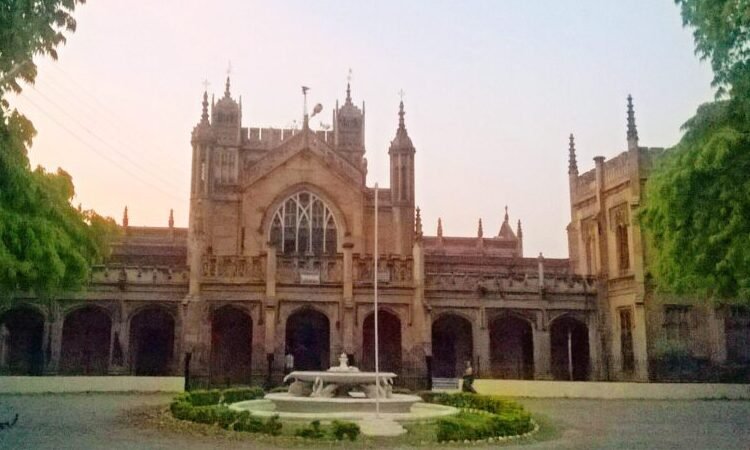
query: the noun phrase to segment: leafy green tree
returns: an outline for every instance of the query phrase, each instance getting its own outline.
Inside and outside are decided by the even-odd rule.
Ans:
[[[15,291],[30,291],[44,297],[59,291],[80,288],[86,283],[91,264],[106,256],[109,237],[117,228],[112,219],[101,217],[94,212],[77,209],[71,203],[75,193],[71,177],[60,168],[54,174],[41,168],[31,169],[28,157],[28,150],[36,133],[32,123],[15,109],[11,109],[6,97],[9,92],[21,93],[21,82],[32,83],[38,73],[32,57],[46,55],[56,59],[55,47],[65,42],[64,32],[74,32],[76,23],[71,14],[80,0],[7,0],[0,3],[0,301],[7,301],[7,293]]]
[[[702,59],[710,61],[715,75],[713,84],[717,87],[717,101],[700,106],[695,116],[682,126],[685,133],[680,142],[661,157],[646,185],[646,202],[641,214],[642,222],[649,238],[649,270],[660,290],[693,298],[708,298],[721,303],[750,303],[750,0],[675,0],[681,8],[684,25],[693,27],[697,53]]]

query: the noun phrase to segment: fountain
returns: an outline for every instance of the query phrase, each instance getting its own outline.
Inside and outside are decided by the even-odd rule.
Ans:
[[[358,368],[348,365],[347,354],[342,354],[339,359],[339,365],[332,367],[325,371],[293,371],[284,378],[284,382],[292,381],[286,393],[271,393],[266,395],[264,399],[241,402],[231,405],[236,410],[248,410],[257,415],[268,415],[277,414],[283,418],[298,419],[334,419],[338,418],[357,419],[367,418],[375,414],[377,400],[379,404],[380,415],[388,419],[403,421],[407,420],[420,420],[454,414],[458,411],[451,407],[424,403],[419,396],[393,393],[393,381],[397,374],[390,372],[362,372]]]

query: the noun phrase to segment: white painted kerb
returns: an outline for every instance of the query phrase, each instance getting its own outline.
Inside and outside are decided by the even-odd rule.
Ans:
[[[104,376],[41,376],[37,377],[29,376],[0,376],[0,393],[13,394],[52,393],[99,392],[182,392],[184,388],[184,377]]]

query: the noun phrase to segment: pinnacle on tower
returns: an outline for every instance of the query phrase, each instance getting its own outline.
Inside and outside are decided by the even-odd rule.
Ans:
[[[401,100],[399,104],[399,123],[398,130],[401,131],[403,130],[405,132],[406,130],[404,116],[405,116],[404,105],[403,100]]]
[[[127,228],[129,226],[128,209],[128,208],[129,207],[125,206],[123,214],[122,222],[122,226]]]
[[[517,223],[517,233],[516,233],[518,238],[522,238],[523,237],[523,233],[521,225],[521,220],[519,219]]]
[[[440,238],[444,237],[443,236],[443,230],[441,218],[438,218],[437,229],[437,236]]]
[[[508,223],[509,219],[508,211],[508,207],[506,204],[505,209],[504,222],[507,223]]]
[[[415,227],[415,232],[417,236],[417,237],[421,237],[423,234],[422,224],[421,217],[421,211],[419,207],[416,208]]]
[[[174,222],[173,209],[170,209],[168,224],[169,228],[173,228],[174,226]]]
[[[635,116],[632,98],[633,97],[629,94],[627,98],[627,138],[629,147],[637,147],[638,141],[638,135],[635,120]]]
[[[209,116],[208,113],[208,100],[207,91],[204,91],[202,104],[202,108],[201,123],[208,123]],[[213,99],[212,102],[213,104]]]
[[[568,175],[578,175],[578,169],[577,165],[575,144],[574,135],[571,133],[569,137],[569,162]]]
[[[225,92],[224,94],[225,98],[229,98],[231,96],[230,91],[230,76],[227,76],[226,81],[225,88]]]
[[[477,236],[478,238],[482,238],[483,236],[483,231],[482,220],[483,219],[479,218],[478,225]]]

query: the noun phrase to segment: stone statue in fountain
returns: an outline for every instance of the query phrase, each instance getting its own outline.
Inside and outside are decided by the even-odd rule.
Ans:
[[[328,369],[328,371],[333,372],[359,372],[359,369],[356,367],[348,365],[348,356],[343,351],[339,358],[339,366],[335,366]]]

